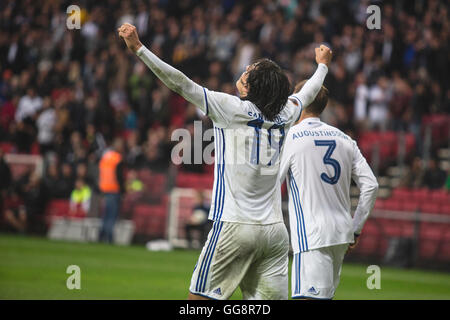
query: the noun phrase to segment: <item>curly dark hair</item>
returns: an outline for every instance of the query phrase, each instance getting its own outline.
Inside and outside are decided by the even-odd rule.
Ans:
[[[270,121],[273,121],[277,115],[281,112],[284,107],[291,92],[291,86],[288,78],[281,68],[276,63],[269,59],[262,59],[255,62],[252,67],[248,72],[247,84],[249,89],[248,93],[242,100],[248,100],[255,104],[260,110],[265,118]]]

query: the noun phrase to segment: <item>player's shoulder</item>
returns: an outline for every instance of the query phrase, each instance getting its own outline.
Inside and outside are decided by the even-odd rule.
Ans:
[[[281,111],[279,115],[279,116],[283,121],[291,126],[297,121],[300,116],[301,112],[300,112],[302,107],[301,104],[300,100],[289,97],[284,107]]]
[[[204,87],[204,91],[208,100],[209,97],[209,99],[208,103],[212,103],[217,104],[223,106],[230,105],[234,106],[238,106],[242,105],[243,101],[238,97],[234,95],[228,93],[217,91],[210,90]]]

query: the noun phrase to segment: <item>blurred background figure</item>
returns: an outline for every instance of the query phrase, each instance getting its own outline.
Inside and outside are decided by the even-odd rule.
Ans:
[[[408,167],[403,177],[401,182],[401,186],[405,188],[416,189],[422,187],[424,175],[424,171],[422,162],[423,162],[421,158],[417,157],[415,157],[412,161],[411,165]]]
[[[38,173],[33,171],[27,174],[25,174],[18,188],[18,193],[23,202],[27,223],[26,231],[32,233],[42,233],[45,228],[44,214],[46,203],[46,198],[40,177]]]
[[[6,225],[6,230],[21,233],[25,233],[27,225],[27,216],[25,208],[18,194],[14,191],[10,190],[6,199],[3,205],[3,219]]]
[[[189,218],[185,226],[186,237],[188,244],[188,248],[194,248],[193,239],[193,232],[197,232],[199,236],[198,235],[198,240],[196,248],[200,248],[206,240],[207,235],[212,225],[212,221],[208,220],[209,208],[205,202],[205,197],[203,191],[197,189],[194,205],[192,210],[192,214]]]
[[[0,183],[0,212],[1,212],[3,205],[4,200],[6,197],[6,193],[11,184],[12,180],[12,177],[10,168],[4,158],[4,153],[2,149],[0,147],[0,178],[1,176]]]
[[[144,185],[143,183],[138,177],[136,170],[130,170],[127,175],[126,184],[126,190],[127,194],[131,194],[142,193],[144,190]]]
[[[110,149],[105,151],[99,163],[99,187],[104,196],[105,206],[104,206],[102,226],[99,237],[100,241],[109,243],[113,243],[113,234],[115,223],[119,214],[121,193],[123,193],[125,189],[123,175],[123,163],[122,154],[124,150],[124,144],[122,139],[116,137]]]
[[[91,200],[92,193],[91,189],[85,182],[82,178],[77,178],[75,184],[75,188],[72,192],[70,198],[70,217],[80,217],[82,218],[86,216],[89,211]]]
[[[434,190],[439,189],[443,187],[446,181],[447,176],[445,171],[438,167],[436,159],[433,158],[428,161],[428,166],[424,173],[423,182],[425,187],[431,190]]]

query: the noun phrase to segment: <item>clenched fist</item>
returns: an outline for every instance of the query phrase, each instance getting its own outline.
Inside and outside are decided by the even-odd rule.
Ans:
[[[322,63],[328,66],[330,62],[332,57],[332,53],[331,49],[324,45],[322,45],[318,48],[315,48],[316,60],[317,64]]]
[[[128,23],[124,23],[123,25],[118,28],[118,32],[119,36],[123,38],[128,48],[135,53],[142,45],[142,44],[139,39],[136,27]]]

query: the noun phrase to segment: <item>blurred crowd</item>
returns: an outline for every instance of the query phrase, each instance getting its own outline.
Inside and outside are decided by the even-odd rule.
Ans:
[[[67,9],[73,1],[41,0],[1,0],[0,5],[0,142],[11,143],[16,153],[38,153],[45,156],[44,177],[28,176],[18,183],[17,192],[25,197],[26,191],[41,186],[35,197],[41,201],[36,204],[31,201],[29,207],[36,208],[47,199],[71,197],[72,191],[87,185],[95,192],[99,157],[115,137],[121,137],[125,147],[124,160],[126,167],[134,169],[147,168],[156,172],[167,172],[170,166],[171,134],[174,129],[184,127],[193,132],[193,120],[202,120],[206,129],[211,122],[192,105],[166,88],[125,46],[115,31],[124,21],[136,25],[142,42],[157,55],[209,89],[236,94],[234,82],[249,63],[260,57],[268,57],[280,64],[288,73],[293,84],[312,75],[315,69],[313,48],[324,42],[332,47],[334,56],[325,84],[330,91],[330,100],[323,120],[340,128],[356,139],[365,130],[404,130],[413,133],[421,141],[423,115],[449,113],[450,92],[447,72],[449,68],[449,27],[448,4],[436,0],[360,1],[314,0],[310,1],[282,0],[243,1],[227,0],[218,1],[206,0],[77,1],[81,11],[81,30],[69,30],[66,25]],[[371,4],[381,5],[381,30],[369,30],[366,26],[366,7]],[[197,172],[203,172],[204,166],[192,165],[181,169]],[[423,156],[419,147],[416,156]],[[80,191],[79,198],[87,194]]]

